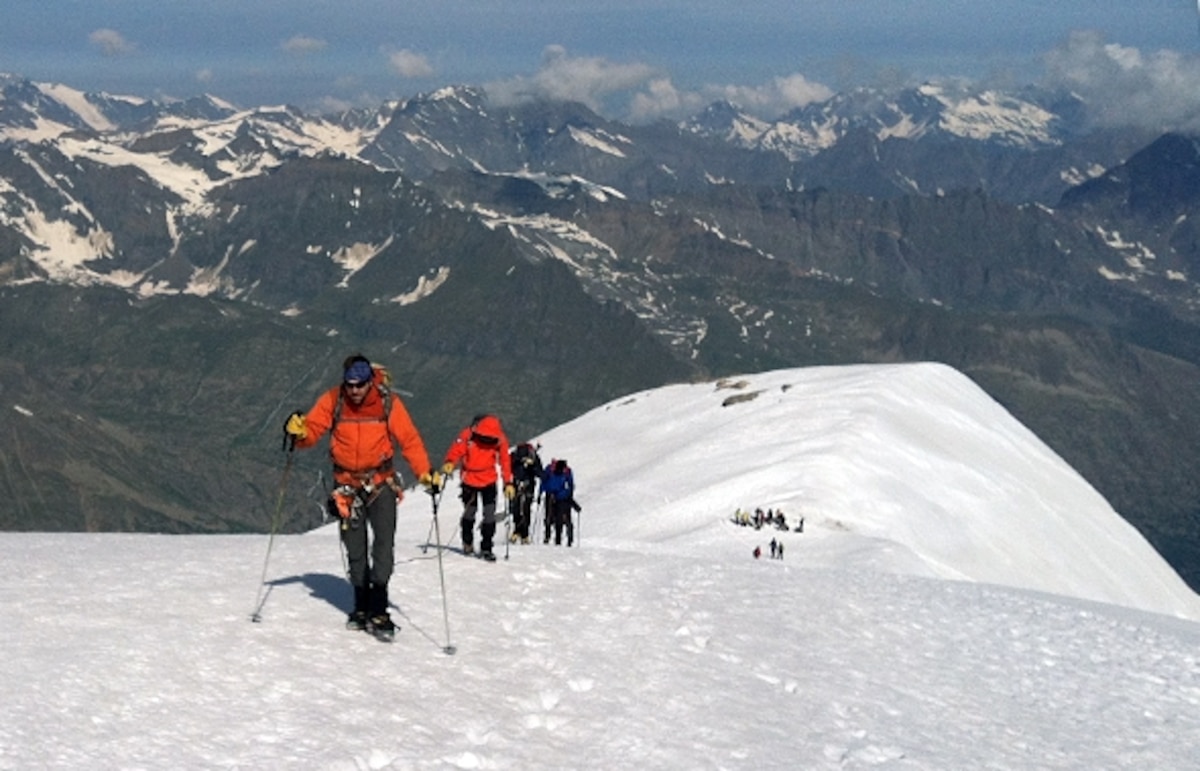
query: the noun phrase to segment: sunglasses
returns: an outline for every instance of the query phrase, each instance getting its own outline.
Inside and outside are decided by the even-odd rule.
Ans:
[[[370,381],[366,381],[357,383],[353,382],[346,382],[345,385],[347,389],[356,390],[362,389],[367,387],[370,383]]]

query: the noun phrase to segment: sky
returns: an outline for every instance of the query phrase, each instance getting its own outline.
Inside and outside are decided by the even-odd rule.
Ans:
[[[579,100],[613,117],[643,121],[691,114],[723,97],[770,118],[853,85],[960,77],[997,82],[1077,82],[1084,88],[1132,88],[1131,76],[1177,95],[1200,70],[1195,60],[1200,43],[1196,5],[1186,0],[1141,0],[1135,3],[1055,0],[757,0],[748,4],[714,0],[448,0],[413,2],[406,0],[176,0],[13,0],[0,31],[0,71],[87,90],[165,99],[211,93],[246,107],[287,103],[317,112],[401,99],[446,85],[480,85],[501,101],[548,95]]]
[[[327,524],[300,535],[0,534],[0,769],[225,768],[286,769],[740,769],[1189,768],[1200,743],[1200,600],[1076,473],[967,378],[940,364],[799,368],[655,390],[618,399],[538,437],[544,455],[569,459],[578,483],[577,539],[572,547],[516,543],[493,564],[461,555],[454,485],[438,502],[415,490],[400,504],[392,614],[402,629],[390,645],[343,627],[351,599],[335,529]],[[781,509],[803,532],[737,526],[730,515],[754,507]],[[282,510],[316,522],[317,502],[303,495],[311,480],[293,479]],[[769,557],[770,540],[786,546],[781,560]]]

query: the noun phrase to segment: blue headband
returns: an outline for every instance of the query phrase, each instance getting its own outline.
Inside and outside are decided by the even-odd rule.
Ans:
[[[370,381],[373,375],[372,366],[367,362],[360,360],[354,362],[345,370],[344,377],[344,382],[351,383],[361,383]]]

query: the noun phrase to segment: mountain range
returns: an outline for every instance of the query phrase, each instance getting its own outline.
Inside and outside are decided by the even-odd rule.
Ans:
[[[528,436],[624,393],[658,385],[789,366],[933,360],[959,368],[1030,427],[1088,479],[1194,587],[1200,585],[1200,447],[1200,337],[1197,332],[1196,144],[1186,134],[1091,127],[1088,104],[1067,93],[979,91],[948,82],[892,91],[860,89],[767,122],[725,103],[679,124],[622,125],[573,103],[493,104],[483,90],[464,85],[339,115],[312,116],[285,106],[242,109],[211,96],[166,103],[80,91],[10,75],[0,79],[0,392],[13,407],[1,413],[5,529],[260,530],[269,526],[280,465],[279,424],[337,378],[341,358],[358,349],[391,367],[435,456],[474,413],[495,410],[515,437]],[[316,476],[321,460],[305,458],[296,473]]]

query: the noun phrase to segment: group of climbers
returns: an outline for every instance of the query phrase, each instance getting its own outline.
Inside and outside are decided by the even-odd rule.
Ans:
[[[767,526],[784,531],[789,531],[788,521],[782,509],[775,510],[770,508],[764,513],[760,506],[752,513],[739,507],[731,517],[731,521],[740,526],[753,527],[757,530]],[[800,516],[794,532],[803,532],[804,524],[804,517]]]
[[[478,556],[494,562],[498,490],[501,485],[514,519],[513,542],[529,543],[534,499],[545,505],[545,544],[553,532],[556,544],[561,544],[563,528],[567,530],[567,546],[574,544],[573,512],[583,510],[574,499],[574,475],[565,460],[557,459],[543,466],[536,447],[525,442],[512,449],[498,417],[491,414],[478,415],[454,438],[439,469],[432,465],[422,438],[400,398],[392,391],[388,372],[356,353],[343,362],[341,383],[323,392],[307,412],[297,411],[288,416],[283,429],[295,448],[310,448],[328,433],[335,488],[329,496],[329,512],[339,519],[353,594],[353,607],[346,626],[387,636],[396,632],[389,613],[388,584],[393,573],[396,505],[403,494],[393,459],[397,448],[419,482],[430,493],[437,494],[457,469],[460,481],[462,552],[475,555],[475,515],[480,519]]]

